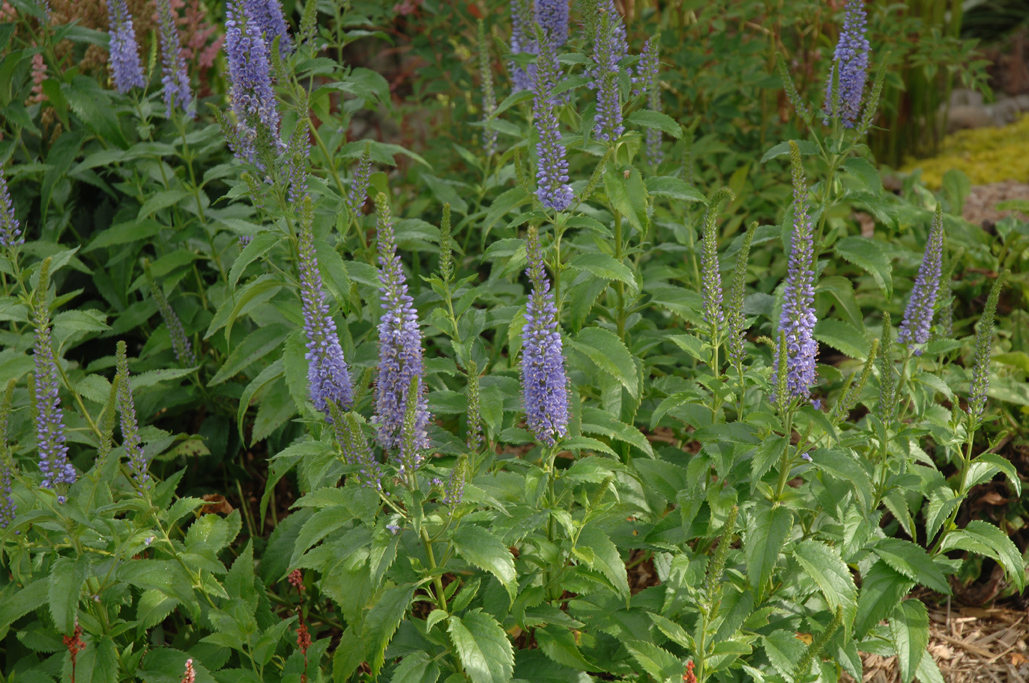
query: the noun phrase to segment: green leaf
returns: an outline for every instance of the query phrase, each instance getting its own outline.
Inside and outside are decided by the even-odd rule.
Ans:
[[[628,122],[637,125],[660,130],[665,133],[676,139],[681,139],[682,135],[682,130],[680,125],[671,117],[663,113],[642,109],[634,112],[627,118]]]
[[[466,673],[473,683],[509,683],[513,673],[514,657],[513,648],[504,631],[494,618],[479,608],[465,614],[463,618],[453,615],[449,618],[448,629]]]
[[[748,577],[751,585],[758,595],[762,595],[764,587],[769,582],[781,551],[793,527],[793,516],[788,508],[781,506],[774,507],[762,506],[757,512],[751,514],[748,525],[748,531],[745,545]]]
[[[269,383],[283,377],[283,364],[282,359],[278,359],[263,370],[247,386],[244,390],[240,399],[237,411],[237,427],[241,436],[244,433],[243,422],[246,413],[250,406],[254,396]]]
[[[415,652],[404,657],[393,673],[390,683],[435,683],[438,679],[440,673],[437,665],[431,661],[425,652]]]
[[[902,683],[911,683],[929,642],[929,619],[926,606],[916,598],[900,602],[890,621],[890,628],[897,654]]]
[[[950,532],[941,545],[941,552],[956,549],[960,549],[983,554],[993,558],[1001,564],[1020,591],[1025,590],[1026,574],[1025,564],[1017,548],[1008,536],[995,526],[980,520],[973,520],[963,529]]]
[[[184,199],[190,196],[185,190],[179,189],[174,189],[158,192],[148,197],[145,203],[141,207],[137,216],[137,221],[142,221],[158,211],[175,205]]]
[[[864,360],[870,351],[870,344],[863,334],[848,323],[834,319],[824,319],[817,322],[813,332],[815,339],[857,360]]]
[[[877,241],[857,236],[849,236],[839,241],[835,246],[836,253],[843,259],[860,267],[869,273],[883,292],[887,299],[892,298],[892,266],[888,257]]]
[[[874,195],[882,194],[883,188],[881,176],[878,170],[868,160],[858,157],[851,157],[846,160],[843,166],[845,171],[859,180],[866,190],[870,192]]]
[[[643,233],[644,222],[648,221],[646,213],[646,188],[637,169],[630,167],[629,176],[625,177],[622,171],[609,164],[604,175],[605,191],[613,209],[623,216],[632,227]]]
[[[791,677],[793,670],[804,655],[807,646],[793,634],[784,630],[776,630],[766,636],[762,636],[761,641],[770,662],[783,676]]]
[[[102,248],[124,244],[150,238],[166,227],[151,219],[144,220],[134,220],[109,227],[101,232],[86,246],[82,250],[83,254]]]
[[[513,557],[510,551],[501,540],[484,528],[471,524],[464,524],[456,530],[452,540],[457,554],[468,562],[494,575],[508,591],[513,602],[517,588],[517,578]]]
[[[596,668],[583,657],[576,644],[574,634],[567,628],[554,625],[549,625],[542,628],[538,628],[533,632],[540,648],[550,659],[559,664],[582,671],[590,671]]]
[[[209,382],[209,386],[215,386],[222,383],[238,374],[255,362],[280,346],[287,335],[291,330],[287,326],[276,324],[259,328],[245,337],[240,345],[235,347],[226,359],[223,365]]]
[[[863,578],[858,600],[858,606],[854,629],[855,636],[860,639],[864,637],[870,629],[884,619],[888,618],[901,600],[915,583],[882,561],[877,561]]]
[[[638,288],[631,269],[623,263],[609,255],[597,252],[587,252],[578,254],[568,263],[568,267],[572,269],[589,272],[598,277],[607,280],[617,280],[626,284],[634,291]]]
[[[1015,469],[1009,460],[995,453],[985,452],[973,460],[970,464],[964,487],[967,490],[992,478],[996,472],[1002,472],[1016,492],[1017,497],[1021,497],[1021,481]]]
[[[229,285],[235,286],[246,267],[251,263],[262,256],[278,243],[282,242],[282,236],[274,232],[269,231],[256,234],[247,245],[233,263],[228,275]],[[92,249],[97,240],[88,247]]]
[[[665,681],[681,675],[683,668],[682,662],[668,651],[655,644],[640,640],[625,640],[624,645],[629,652],[644,671],[657,681]]]
[[[751,464],[751,492],[755,490],[762,477],[768,472],[775,463],[779,462],[788,444],[786,439],[777,435],[772,435],[765,439],[755,448]]]
[[[51,613],[58,631],[64,634],[71,634],[74,628],[81,591],[86,577],[87,562],[83,556],[76,561],[68,557],[60,557],[53,565],[50,572],[48,597]]]
[[[842,608],[844,613],[844,623],[849,626],[856,614],[857,598],[857,590],[850,571],[836,550],[823,543],[813,540],[805,540],[794,547],[793,554],[805,572],[815,581],[826,600],[832,609]]]
[[[157,590],[185,605],[192,613],[197,613],[199,609],[190,579],[181,565],[171,560],[141,559],[122,564],[118,570],[118,578],[125,582],[143,589]]]
[[[650,195],[667,197],[678,201],[706,203],[706,199],[701,192],[681,179],[673,176],[653,176],[645,179],[647,190]]]
[[[364,621],[362,633],[366,654],[372,666],[373,676],[377,676],[384,662],[385,650],[407,611],[416,588],[415,584],[402,584],[388,589],[382,594],[369,611]]]
[[[76,681],[80,683],[117,683],[119,679],[119,666],[118,655],[113,638],[92,638],[88,643],[86,649],[78,656],[76,670]],[[200,681],[202,677],[198,675],[196,680]],[[70,679],[70,666],[68,666],[68,673]]]
[[[863,317],[855,299],[852,280],[839,276],[828,276],[820,279],[816,287],[816,294],[825,292],[835,299],[835,306],[837,314],[853,327],[864,334],[864,324]]]
[[[591,360],[599,369],[615,378],[634,398],[639,396],[640,391],[636,366],[630,353],[619,337],[607,329],[596,327],[583,328],[570,345]]]
[[[590,434],[598,434],[627,443],[641,450],[651,457],[655,457],[654,452],[648,440],[635,426],[628,425],[617,420],[605,411],[592,407],[583,407],[581,431]]]
[[[927,653],[920,658],[916,673],[916,677],[920,683],[946,683],[932,655]]]
[[[590,567],[602,573],[611,583],[627,602],[630,596],[626,567],[615,545],[610,539],[606,533],[594,526],[588,525],[581,530],[576,546],[588,548],[592,551],[592,561],[589,563]]]
[[[913,542],[895,538],[884,538],[878,540],[873,550],[880,558],[894,569],[912,580],[943,594],[951,594],[951,589],[943,573],[928,555],[925,550]]]

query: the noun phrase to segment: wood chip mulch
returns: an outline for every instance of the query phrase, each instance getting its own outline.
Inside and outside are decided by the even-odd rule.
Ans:
[[[928,648],[947,683],[1026,683],[1029,679],[1029,612],[998,608],[955,607],[951,610],[930,608],[930,642]],[[899,683],[900,678],[895,656],[887,658],[871,654],[863,654],[864,674],[861,683]],[[841,680],[847,683],[854,683],[853,679],[846,675]]]

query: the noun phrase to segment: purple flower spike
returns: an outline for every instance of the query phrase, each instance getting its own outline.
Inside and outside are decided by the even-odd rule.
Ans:
[[[609,11],[601,8],[601,16],[596,25],[596,34],[593,41],[592,63],[588,69],[589,85],[597,94],[594,133],[598,139],[609,141],[618,138],[624,131],[619,83],[620,61],[626,54],[624,39],[625,28],[618,13],[612,7]]]
[[[371,164],[370,147],[366,147],[365,151],[352,174],[351,185],[347,197],[347,204],[355,216],[360,216],[368,196],[367,192],[371,171]]]
[[[561,337],[557,320],[557,312],[549,281],[545,273],[543,257],[537,230],[534,226],[529,229],[526,248],[528,267],[526,271],[533,288],[528,301],[525,314],[526,323],[523,328],[522,390],[528,428],[543,445],[553,445],[556,437],[565,435],[569,419],[567,384]]]
[[[234,140],[234,151],[241,160],[257,163],[256,154],[257,137],[263,133],[277,141],[279,130],[279,119],[270,71],[270,64],[266,44],[262,38],[260,25],[251,13],[249,4],[239,0],[230,0],[226,9],[226,49],[228,57],[232,107],[237,121],[238,140]]]
[[[787,276],[783,294],[783,300],[778,331],[785,332],[787,359],[787,389],[793,397],[806,398],[815,380],[815,363],[818,347],[812,333],[816,323],[814,304],[813,238],[811,221],[808,214],[807,191],[799,150],[795,142],[790,141],[793,172],[794,196],[794,222]],[[775,365],[776,373],[782,372],[776,356]]]
[[[1000,293],[1009,271],[1004,271],[999,276],[992,287],[977,329],[970,393],[966,410],[974,422],[978,423],[985,409],[989,384],[989,367],[994,339],[994,320]]]
[[[569,26],[569,5],[568,0],[536,0],[536,15],[538,24],[545,32],[556,48],[564,45],[568,38]]]
[[[164,99],[166,106],[166,116],[170,117],[175,106],[181,107],[189,118],[193,118],[195,114],[191,89],[185,60],[182,55],[181,39],[177,26],[178,17],[169,0],[155,0],[157,6],[162,57],[162,82],[164,90]]]
[[[383,313],[379,323],[379,374],[376,386],[376,408],[373,420],[378,426],[378,442],[384,450],[402,449],[417,452],[428,448],[427,426],[430,418],[428,410],[424,380],[423,355],[417,312],[413,305],[397,250],[388,201],[384,194],[379,193],[376,199],[379,264],[380,289]],[[412,424],[408,425],[412,444],[404,445],[405,415],[412,382],[416,386],[417,397]],[[401,468],[417,466],[417,459],[413,453],[403,453]]]
[[[250,13],[256,23],[258,35],[262,36],[267,55],[271,53],[275,38],[278,37],[280,54],[284,57],[291,51],[292,46],[281,4],[278,0],[244,0],[246,10]]]
[[[634,79],[635,86],[633,96],[646,96],[648,109],[655,112],[661,112],[662,106],[658,80],[659,62],[659,40],[657,35],[648,40],[640,54],[636,77]],[[645,131],[645,137],[647,157],[651,164],[656,167],[663,161],[663,153],[661,149],[662,133],[659,129],[647,127]]]
[[[848,0],[844,22],[834,54],[833,66],[827,86],[825,101],[826,123],[832,114],[833,91],[832,91],[834,76],[838,79],[840,115],[840,120],[846,128],[853,128],[859,117],[869,61],[870,45],[865,34],[867,18],[863,0]]]
[[[41,487],[51,489],[60,484],[71,484],[76,481],[77,475],[67,456],[68,451],[64,432],[63,413],[59,394],[58,373],[52,346],[49,313],[46,301],[49,284],[49,258],[42,265],[32,313],[36,331],[33,357],[35,365],[34,388],[35,392],[37,445],[40,469],[43,475]]]
[[[20,224],[15,215],[14,206],[9,193],[4,168],[0,164],[0,246],[7,248],[23,243],[24,239],[21,233]]]
[[[13,500],[12,491],[13,470],[14,464],[7,442],[8,423],[14,386],[14,380],[10,380],[8,384],[0,406],[0,528],[6,528],[14,518],[16,511],[16,505]]]
[[[150,478],[147,472],[147,461],[144,453],[140,436],[131,388],[126,345],[124,341],[119,341],[117,345],[117,373],[119,377],[117,402],[119,411],[121,415],[121,428],[124,445],[133,479],[141,494],[149,489],[150,483]]]
[[[512,32],[510,43],[510,54],[538,54],[539,47],[535,38],[535,18],[532,11],[532,0],[511,0]],[[536,66],[530,64],[526,69],[512,62],[510,68],[514,92],[529,90],[532,84]]]
[[[125,0],[108,0],[110,36],[110,59],[115,87],[121,93],[126,93],[134,87],[146,87],[132,19]]]
[[[298,238],[300,289],[305,332],[307,339],[305,358],[308,362],[308,387],[309,397],[316,408],[331,421],[331,415],[327,401],[332,400],[343,410],[349,410],[353,400],[352,389],[349,371],[337,334],[335,322],[324,299],[321,276],[317,261],[312,228],[313,215],[309,197],[304,196],[300,209],[300,226]]]
[[[929,339],[942,270],[944,235],[942,211],[938,204],[930,230],[928,240],[923,257],[904,315],[897,338],[898,342],[904,344],[925,344]]]
[[[544,206],[562,212],[570,206],[574,198],[571,187],[568,183],[568,164],[555,109],[556,103],[552,93],[559,74],[559,67],[552,47],[546,39],[541,47],[536,69],[534,87],[533,116],[537,126],[539,141],[536,148],[538,160],[536,196]]]

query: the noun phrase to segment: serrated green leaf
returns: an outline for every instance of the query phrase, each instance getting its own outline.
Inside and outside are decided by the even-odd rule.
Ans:
[[[649,194],[653,196],[664,196],[678,201],[706,203],[706,197],[698,190],[681,179],[673,176],[653,176],[646,179],[646,186]]]
[[[611,583],[624,599],[628,601],[630,593],[626,568],[616,546],[610,539],[607,534],[595,526],[588,525],[582,529],[579,535],[577,546],[582,546],[591,550],[593,559],[590,563],[591,568],[601,572]]]
[[[848,323],[834,319],[824,319],[817,322],[813,332],[815,339],[857,360],[864,360],[870,351],[870,344],[863,334]]]
[[[679,124],[671,117],[665,114],[649,110],[642,109],[634,112],[627,119],[629,123],[659,130],[671,136],[676,139],[681,139],[682,135],[682,130]]]
[[[508,683],[513,673],[514,659],[513,648],[504,631],[494,618],[479,608],[465,614],[463,618],[451,614],[448,624],[448,630],[466,673],[473,683]]]
[[[282,241],[281,235],[268,231],[260,233],[253,237],[233,263],[228,276],[229,285],[235,286],[246,267],[269,251],[274,246]],[[92,243],[89,248],[94,248]]]
[[[828,603],[832,609],[842,608],[844,613],[844,624],[849,628],[856,614],[857,598],[857,590],[850,571],[836,550],[823,543],[813,540],[806,540],[794,546],[793,553],[806,574],[814,580]]]
[[[888,257],[878,242],[871,239],[855,236],[849,236],[839,241],[835,246],[836,253],[843,259],[860,267],[870,274],[888,299],[892,298],[892,266]]]
[[[215,386],[224,382],[238,374],[280,346],[291,329],[284,325],[273,324],[265,327],[261,327],[245,337],[229,354],[222,366],[207,385]]]
[[[917,599],[901,601],[890,620],[890,629],[896,650],[902,683],[911,683],[929,642],[929,619],[926,606]]]
[[[925,550],[913,542],[895,538],[884,538],[878,540],[872,549],[880,558],[894,569],[910,579],[943,594],[951,594],[951,589],[943,573],[928,555]]]
[[[77,561],[69,557],[59,557],[51,568],[49,579],[48,599],[51,613],[58,631],[64,634],[71,634],[74,629],[81,592],[86,576],[87,562],[85,557],[79,557]]]
[[[569,262],[567,267],[573,269],[587,271],[599,278],[620,281],[626,284],[634,291],[638,289],[632,271],[628,266],[609,255],[597,252],[585,252],[577,255]]]
[[[470,524],[464,524],[455,531],[452,541],[457,554],[469,563],[493,574],[507,590],[513,602],[517,588],[517,576],[515,570],[514,559],[510,551],[501,540],[484,528]]]
[[[416,586],[412,584],[402,584],[388,589],[381,595],[366,615],[361,635],[365,646],[365,652],[372,666],[373,676],[377,676],[384,662],[385,650],[408,610]]]
[[[591,407],[583,407],[581,428],[584,433],[606,436],[629,444],[641,450],[651,457],[655,457],[653,449],[644,435],[634,426],[628,425],[617,420],[605,411]]]
[[[611,331],[597,327],[589,327],[581,330],[574,340],[570,340],[570,345],[592,361],[599,369],[613,377],[634,397],[638,397],[640,390],[637,374],[637,368],[629,351],[621,340]]]
[[[1025,564],[1017,548],[1008,536],[997,527],[981,520],[973,520],[963,529],[953,531],[948,534],[941,545],[941,552],[958,549],[984,554],[999,562],[1020,591],[1025,588]]]
[[[763,506],[751,513],[745,545],[748,577],[751,585],[759,595],[763,594],[764,588],[770,579],[781,551],[792,530],[793,522],[792,512],[788,508],[781,506],[774,507]]]
[[[423,652],[415,652],[404,657],[393,673],[390,683],[434,683],[438,680],[440,672],[438,666],[430,660],[427,654]]]
[[[870,629],[884,619],[888,619],[899,602],[908,592],[915,583],[881,560],[874,563],[871,568],[862,578],[862,583],[858,598],[858,605],[854,628],[854,633],[857,638],[864,638]]]

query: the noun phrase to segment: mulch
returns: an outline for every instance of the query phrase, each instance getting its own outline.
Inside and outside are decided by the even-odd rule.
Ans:
[[[1026,683],[1029,679],[1029,611],[1003,608],[954,607],[950,609],[944,608],[930,608],[930,640],[928,651],[933,657],[947,683]],[[884,657],[872,654],[863,654],[864,674],[861,683],[900,683],[901,679],[895,657]],[[846,673],[841,680],[847,683],[856,683]]]

